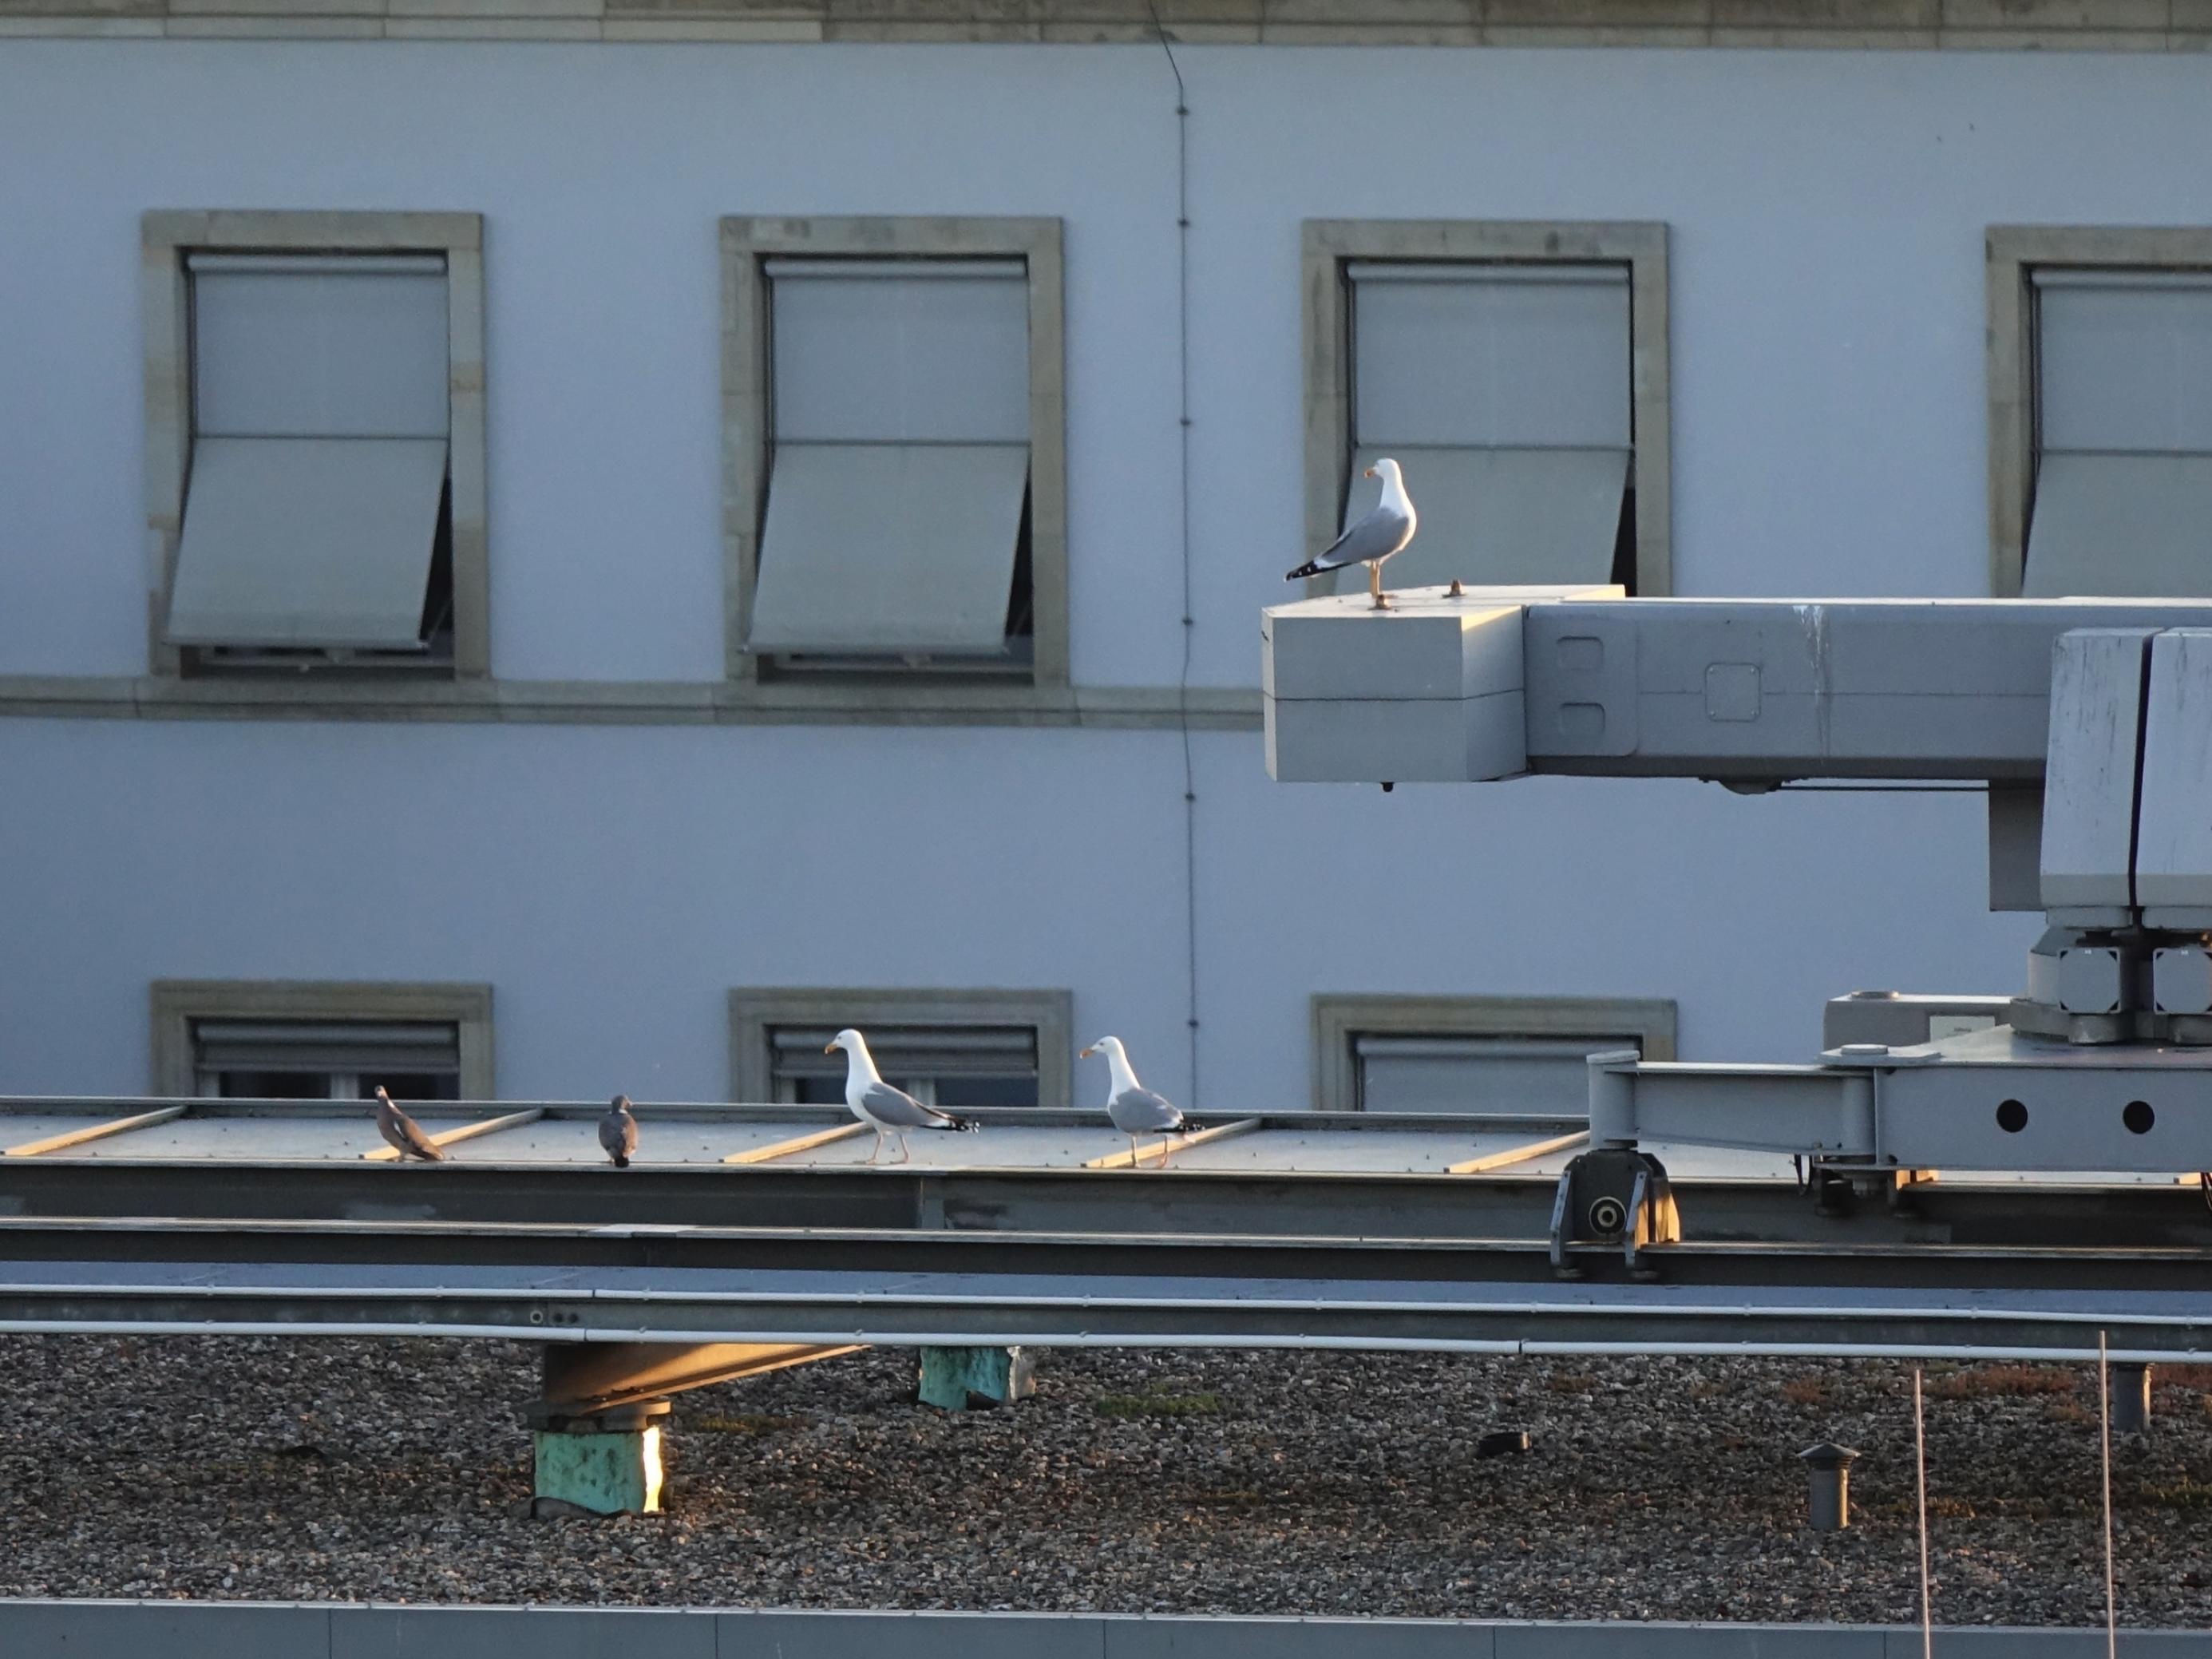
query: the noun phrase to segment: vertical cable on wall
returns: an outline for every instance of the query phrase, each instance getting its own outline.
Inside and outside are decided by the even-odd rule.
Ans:
[[[1178,375],[1178,405],[1180,459],[1181,658],[1177,689],[1177,710],[1183,775],[1187,1001],[1189,1085],[1186,1100],[1194,1109],[1199,1103],[1200,1040],[1196,855],[1196,792],[1189,705],[1194,625],[1191,526],[1191,441],[1189,292],[1188,110],[1186,88],[1172,46],[1152,0],[1146,3],[1157,37],[1169,64],[1176,86]]]

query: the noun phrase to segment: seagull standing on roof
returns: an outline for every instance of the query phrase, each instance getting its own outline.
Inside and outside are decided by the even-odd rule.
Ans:
[[[877,1140],[867,1162],[873,1165],[881,1153],[886,1137],[896,1138],[902,1162],[911,1161],[906,1137],[912,1130],[963,1131],[975,1129],[976,1124],[925,1104],[882,1080],[862,1034],[849,1028],[840,1030],[824,1050],[825,1054],[843,1050],[848,1061],[846,1102],[855,1116],[875,1131]]]
[[[631,1109],[631,1103],[625,1094],[613,1097],[607,1113],[598,1123],[598,1140],[616,1167],[626,1169],[639,1144],[639,1128]]]
[[[398,1152],[403,1164],[410,1156],[427,1161],[444,1161],[445,1154],[409,1115],[401,1111],[392,1102],[386,1088],[380,1085],[375,1091],[377,1127],[383,1139]]]
[[[1110,1078],[1106,1110],[1115,1128],[1131,1139],[1131,1168],[1137,1167],[1137,1141],[1140,1134],[1183,1133],[1186,1124],[1182,1112],[1165,1097],[1140,1085],[1127,1057],[1124,1046],[1118,1037],[1108,1035],[1079,1052],[1082,1058],[1102,1054],[1109,1061]]]
[[[1368,566],[1372,609],[1389,609],[1381,585],[1382,562],[1405,548],[1415,535],[1419,519],[1405,489],[1398,461],[1381,457],[1364,475],[1382,479],[1382,495],[1377,505],[1352,524],[1322,554],[1288,573],[1285,580],[1295,580],[1362,562]]]

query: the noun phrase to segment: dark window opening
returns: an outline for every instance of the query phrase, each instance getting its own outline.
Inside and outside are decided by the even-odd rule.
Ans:
[[[1632,480],[1624,492],[1620,516],[1618,523],[1612,565],[1611,581],[1622,586],[1631,598],[1637,594],[1638,546],[1636,516],[1636,496]]]

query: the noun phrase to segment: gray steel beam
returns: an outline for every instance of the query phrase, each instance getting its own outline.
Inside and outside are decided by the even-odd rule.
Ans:
[[[2045,774],[2053,645],[2073,629],[2174,629],[2212,623],[2207,600],[1684,599],[1561,597],[1529,589],[1410,590],[1389,611],[1370,611],[1364,596],[1298,600],[1263,611],[1263,696],[1271,775],[1305,781],[1468,781],[1532,773],[1711,778],[1754,787],[1799,778],[1941,779],[2035,784]]]
[[[721,1343],[681,1345],[617,1341],[548,1345],[544,1354],[542,1393],[537,1410],[551,1416],[580,1416],[751,1376],[797,1366],[857,1351],[858,1345]]]
[[[602,1341],[629,1334],[662,1343],[704,1337],[909,1346],[1307,1348],[1417,1352],[1820,1354],[1936,1358],[1968,1355],[2092,1362],[2099,1330],[2107,1332],[2118,1360],[2142,1363],[2212,1358],[2212,1308],[2199,1301],[2171,1313],[2140,1308],[2124,1319],[2096,1304],[2014,1304],[1977,1292],[1948,1305],[1875,1297],[1849,1306],[1745,1301],[1711,1306],[1669,1306],[1639,1286],[1607,1286],[1602,1296],[1571,1301],[1540,1296],[1474,1299],[1441,1307],[1411,1308],[1360,1298],[1332,1299],[1294,1279],[1280,1304],[1228,1290],[1200,1304],[1116,1304],[1091,1297],[1054,1303],[792,1296],[772,1303],[665,1297],[651,1303],[580,1303],[546,1295],[472,1297],[432,1291],[371,1298],[338,1289],[289,1288],[259,1295],[220,1297],[197,1286],[146,1295],[76,1288],[45,1297],[20,1284],[0,1291],[0,1330],[299,1336],[392,1335],[559,1340],[562,1319],[582,1340]]]
[[[213,1273],[234,1280],[259,1273],[376,1286],[469,1285],[478,1274],[555,1287],[580,1274],[625,1274],[646,1289],[659,1282],[751,1297],[763,1273],[847,1274],[886,1295],[924,1275],[989,1275],[995,1286],[1028,1285],[1041,1294],[1110,1295],[1126,1282],[1168,1297],[1177,1284],[1202,1280],[1260,1287],[1274,1282],[1430,1284],[1553,1283],[1547,1237],[1420,1239],[795,1229],[374,1224],[148,1221],[0,1221],[0,1284],[33,1279],[55,1268],[92,1264],[101,1283],[130,1283],[134,1271]],[[2212,1296],[2212,1253],[2201,1246],[2100,1247],[2083,1243],[2079,1228],[2044,1232],[2039,1243],[1915,1245],[1690,1240],[1644,1253],[1657,1279],[1671,1286],[2170,1292]],[[1589,1252],[1592,1279],[1630,1278],[1607,1252]]]
[[[920,1170],[757,1166],[633,1168],[615,1180],[596,1166],[456,1164],[404,1171],[358,1164],[225,1164],[25,1160],[0,1161],[0,1219],[145,1217],[251,1221],[802,1228],[1093,1233],[1115,1237],[1143,1235],[1541,1238],[1548,1229],[1554,1181],[1512,1172],[1471,1176],[1379,1174],[1308,1176],[1187,1169],[1115,1170]],[[1941,1184],[1901,1211],[1869,1202],[1843,1216],[1814,1216],[1811,1200],[1784,1182],[1678,1182],[1689,1237],[1747,1241],[2031,1243],[2057,1237],[2092,1243],[2212,1246],[2212,1214],[2193,1188]],[[1843,1085],[1814,1068],[1751,1068],[1815,1073],[1805,1097],[1825,1098]],[[1761,1084],[1747,1083],[1746,1114],[1755,1113]],[[21,1248],[0,1231],[0,1261]]]
[[[951,1233],[610,1232],[592,1230],[12,1223],[15,1261],[0,1284],[0,1329],[149,1330],[296,1335],[395,1333],[584,1342],[1210,1346],[1948,1353],[1980,1352],[2087,1358],[2103,1329],[2124,1361],[2212,1352],[2212,1300],[2203,1252],[1674,1245],[1644,1253],[1656,1280],[1626,1279],[1616,1257],[1590,1256],[1591,1280],[1565,1285],[1553,1277],[1545,1245],[1526,1241],[1389,1243],[1311,1240],[1121,1239]]]
[[[2041,779],[2045,765],[2053,650],[2060,635],[2079,629],[2182,627],[2212,621],[2212,606],[2201,600],[1652,599],[1570,600],[1529,606],[1524,625],[1528,763],[1531,771],[1601,775],[1699,776],[1752,782],[1814,776],[2024,781]]]

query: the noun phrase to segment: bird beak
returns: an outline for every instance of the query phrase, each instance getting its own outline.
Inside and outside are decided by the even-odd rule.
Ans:
[[[1377,476],[1376,469],[1370,467],[1364,471],[1364,477],[1373,477]]]
[[[1092,1057],[1097,1051],[1094,1045],[1093,1047],[1085,1047],[1079,1051],[1079,1057],[1083,1058]]]
[[[833,1042],[825,1046],[823,1053],[827,1054],[837,1052],[838,1047],[836,1043]]]

